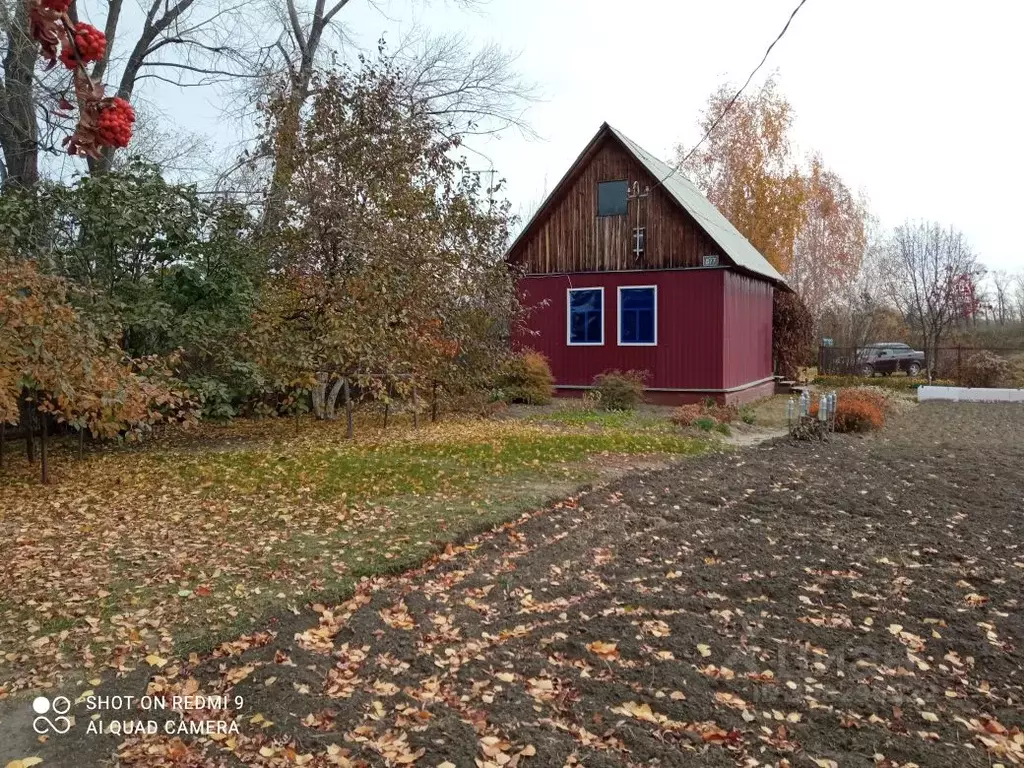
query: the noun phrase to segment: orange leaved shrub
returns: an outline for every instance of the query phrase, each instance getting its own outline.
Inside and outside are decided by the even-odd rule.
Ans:
[[[851,388],[838,391],[835,419],[835,430],[842,433],[853,432],[865,432],[882,428],[885,422],[886,400],[882,394],[867,388]],[[810,414],[817,417],[819,404],[816,399],[811,405]]]
[[[683,405],[676,408],[670,418],[672,422],[680,426],[685,427],[693,425],[698,419],[709,418],[720,424],[729,424],[739,419],[739,410],[735,405],[720,406],[708,397],[704,402]]]

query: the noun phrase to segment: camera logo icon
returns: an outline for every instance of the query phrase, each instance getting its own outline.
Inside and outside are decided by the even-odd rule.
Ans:
[[[71,718],[64,716],[71,710],[71,702],[67,697],[58,696],[51,700],[44,696],[37,696],[32,703],[32,708],[37,716],[33,721],[33,729],[38,734],[45,734],[51,731],[59,735],[67,733],[71,727]],[[47,715],[51,712],[55,715],[52,720]]]

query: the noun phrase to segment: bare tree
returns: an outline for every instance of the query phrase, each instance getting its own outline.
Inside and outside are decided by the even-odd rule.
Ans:
[[[994,270],[990,272],[993,296],[993,311],[995,318],[999,325],[1004,325],[1012,319],[1013,310],[1011,293],[1012,289],[1012,277],[1008,272],[1001,270]]]
[[[926,359],[926,366],[931,374],[937,361],[938,350],[945,335],[960,319],[977,315],[979,305],[976,289],[980,268],[976,257],[962,233],[953,228],[945,229],[935,223],[914,223],[908,222],[895,229],[883,247],[879,263],[883,289],[886,296],[902,314],[908,326],[918,333]]]
[[[141,23],[136,23],[125,13],[124,0],[97,1],[97,8],[82,8],[83,15],[104,20],[102,25],[107,41],[107,56],[94,64],[89,74],[95,79],[112,85],[113,93],[129,101],[147,79],[169,83],[184,88],[206,86],[240,78],[260,78],[267,52],[255,39],[242,13],[254,0],[148,0]],[[52,130],[57,97],[68,90],[69,77],[59,66],[47,74],[39,73],[37,44],[28,34],[27,5],[23,0],[0,0],[0,24],[4,33],[3,77],[0,83],[0,140],[5,162],[4,174],[9,181],[29,185],[39,178],[39,151],[59,151],[58,131]],[[89,158],[91,172],[99,174],[111,166],[112,148],[101,158]],[[76,21],[79,8],[73,5],[68,14]]]
[[[526,107],[538,98],[536,86],[523,80],[515,69],[517,56],[491,43],[476,50],[466,37],[459,35],[432,36],[420,28],[414,28],[390,55],[402,71],[404,98],[411,112],[429,115],[445,128],[449,136],[473,136],[515,129],[527,135],[533,135],[525,118]],[[272,0],[281,30],[274,45],[276,77],[272,78],[272,171],[264,214],[264,228],[273,229],[280,220],[282,201],[293,174],[295,140],[303,107],[311,96],[310,88],[315,71],[337,60],[338,50],[325,40],[331,34],[337,42],[345,39],[338,17],[352,0],[314,0],[311,9],[299,0]],[[480,5],[484,0],[455,0],[466,8]]]
[[[203,135],[173,127],[168,129],[160,115],[148,110],[137,110],[137,118],[131,142],[128,147],[113,156],[110,168],[116,170],[126,167],[134,160],[143,160],[158,166],[164,174],[168,174],[180,181],[193,180],[210,170],[208,159],[211,155],[209,141]]]
[[[1013,296],[1017,319],[1019,322],[1024,323],[1024,270],[1014,275],[1013,282],[1013,288],[1014,292]]]
[[[411,109],[424,111],[445,127],[448,133],[461,136],[488,135],[513,129],[530,138],[537,137],[526,119],[527,108],[539,97],[536,85],[523,79],[516,70],[518,55],[491,42],[478,48],[463,34],[433,35],[417,27],[402,40],[395,54],[395,60],[403,72],[405,97]]]

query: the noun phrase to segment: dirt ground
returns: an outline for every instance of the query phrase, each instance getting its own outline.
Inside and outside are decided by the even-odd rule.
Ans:
[[[47,765],[204,766],[589,766],[782,765],[803,766],[1007,766],[1024,764],[1024,592],[1024,407],[936,403],[903,413],[878,436],[809,444],[780,439],[740,451],[688,459],[670,468],[641,471],[456,547],[419,570],[363,582],[349,602],[274,617],[263,631],[223,645],[210,658],[154,659],[131,677],[78,686],[103,694],[227,695],[226,708],[187,708],[182,722],[219,722],[228,734],[121,737],[85,733],[89,721],[153,719],[181,728],[176,713],[75,706],[72,732],[31,746]]]

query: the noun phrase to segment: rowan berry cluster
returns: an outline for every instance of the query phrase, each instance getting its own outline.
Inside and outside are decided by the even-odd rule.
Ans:
[[[95,27],[85,22],[80,22],[75,25],[73,45],[66,43],[62,46],[60,57],[62,62],[67,69],[74,70],[80,61],[84,63],[101,60],[105,53],[106,45],[106,39],[104,33]],[[74,56],[77,48],[78,57]]]
[[[100,111],[97,123],[97,136],[101,144],[122,148],[127,146],[131,138],[133,124],[136,118],[134,110],[128,101],[116,96]]]

